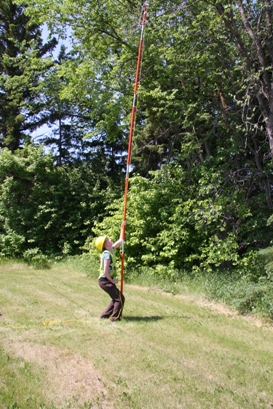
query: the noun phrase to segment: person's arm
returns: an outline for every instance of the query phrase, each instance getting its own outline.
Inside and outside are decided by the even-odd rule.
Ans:
[[[119,247],[122,243],[122,237],[123,229],[126,227],[124,227],[126,224],[127,223],[123,221],[121,225],[120,234],[120,238],[114,243],[112,247],[115,249],[115,248]]]
[[[112,279],[112,278],[109,272],[110,266],[110,261],[111,261],[110,259],[106,259],[105,261],[104,259],[104,274],[107,279],[113,284],[117,284],[118,282],[118,280],[116,279]]]

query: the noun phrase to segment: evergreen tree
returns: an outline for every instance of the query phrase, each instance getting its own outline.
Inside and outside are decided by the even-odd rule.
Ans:
[[[2,0],[0,6],[0,116],[0,143],[2,147],[6,147],[13,151],[19,148],[28,136],[30,132],[47,122],[47,118],[42,114],[44,107],[40,97],[41,95],[41,79],[45,72],[51,67],[53,63],[51,57],[43,58],[47,53],[53,50],[56,44],[55,38],[43,45],[40,27],[32,22],[31,16],[26,16],[25,12],[27,5],[18,6],[13,0]]]

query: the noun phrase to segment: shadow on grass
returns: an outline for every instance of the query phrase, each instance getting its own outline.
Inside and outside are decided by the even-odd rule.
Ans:
[[[159,316],[125,316],[127,317],[122,317],[123,322],[124,321],[141,322],[153,322],[158,321],[163,319],[165,317]]]
[[[192,317],[183,315],[179,316],[124,316],[122,317],[122,321],[135,322],[154,322],[165,319],[181,319],[183,320],[188,319],[192,319]]]

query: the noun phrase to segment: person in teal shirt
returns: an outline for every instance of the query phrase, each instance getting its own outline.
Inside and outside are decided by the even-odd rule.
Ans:
[[[115,263],[116,261],[114,252],[116,248],[122,244],[122,230],[121,228],[120,239],[114,242],[106,236],[101,236],[96,239],[95,244],[98,250],[102,251],[100,258],[100,272],[98,280],[98,283],[101,289],[103,290],[110,296],[111,300],[109,304],[105,310],[100,316],[100,318],[105,319],[110,319],[111,323],[121,319],[125,300],[124,296],[121,292],[116,285],[118,283],[118,279],[116,278]]]

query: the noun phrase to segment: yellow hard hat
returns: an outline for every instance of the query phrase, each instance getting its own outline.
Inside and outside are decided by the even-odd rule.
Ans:
[[[95,241],[95,246],[96,246],[98,250],[102,251],[103,249],[104,243],[107,237],[108,236],[102,236],[98,237]]]

